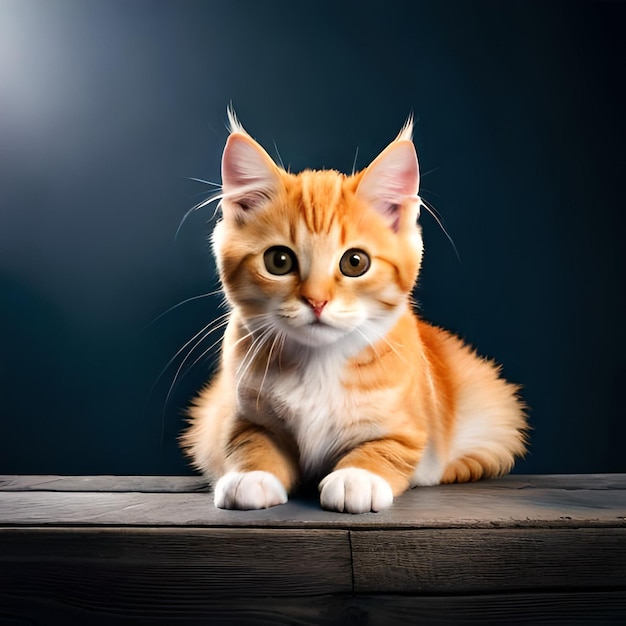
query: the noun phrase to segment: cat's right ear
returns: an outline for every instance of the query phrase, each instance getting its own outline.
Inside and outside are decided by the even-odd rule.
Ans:
[[[411,205],[414,211],[413,224],[417,216],[416,212],[419,184],[419,167],[417,157],[413,143],[407,136],[410,132],[410,126],[406,126],[395,141],[390,144],[367,168],[357,188],[357,195],[371,205],[389,224],[396,233],[400,226],[402,213]]]
[[[246,214],[266,203],[275,193],[280,183],[278,168],[263,148],[248,135],[240,132],[235,132],[229,136],[222,157],[222,210],[224,214],[232,210],[238,219],[245,218]]]

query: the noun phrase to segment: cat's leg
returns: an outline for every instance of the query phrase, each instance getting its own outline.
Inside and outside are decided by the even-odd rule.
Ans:
[[[236,419],[227,444],[225,465],[228,471],[216,482],[214,496],[215,506],[219,508],[247,510],[267,508],[287,502],[288,494],[298,480],[298,464],[294,449],[286,437],[280,437],[264,428],[242,419]]]
[[[340,512],[359,513],[384,510],[390,507],[394,497],[405,491],[409,486],[409,480],[420,458],[424,445],[420,437],[412,438],[407,437],[402,439],[383,439],[367,442],[353,449],[338,462],[333,471],[320,482],[320,502],[323,508]]]

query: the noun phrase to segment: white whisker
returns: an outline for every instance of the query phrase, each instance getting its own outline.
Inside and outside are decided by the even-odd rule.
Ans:
[[[206,326],[182,346],[172,358],[161,372],[155,382],[154,387],[165,372],[186,347],[190,345],[195,340],[197,340],[179,365],[174,375],[174,377],[168,389],[163,408],[161,435],[161,445],[163,441],[165,416],[165,411],[177,382],[183,377],[180,374],[186,363],[199,345],[213,333],[222,328],[228,324],[228,314],[224,314]],[[198,362],[198,358],[192,366]],[[215,343],[220,343],[221,339]]]
[[[226,318],[230,315],[228,313],[222,315],[214,320],[213,320],[206,325],[182,346],[168,362],[158,375],[148,395],[149,398],[159,381],[179,355],[193,342],[204,333],[206,333],[200,341],[202,341],[211,334],[228,323]]]
[[[432,168],[425,172],[420,172],[420,178],[422,179],[427,176],[439,170],[441,168],[439,166]]]
[[[259,410],[259,404],[260,398],[265,381],[267,376],[271,361],[274,349],[281,338],[281,334],[276,334],[272,342],[271,346],[269,350],[266,363],[263,376],[261,381],[257,395],[256,406],[257,410]]]
[[[420,205],[424,207],[431,215],[435,220],[451,244],[453,248],[459,262],[461,261],[459,253],[453,240],[444,226],[441,217],[436,210],[432,204],[421,197],[419,197]]]
[[[281,167],[284,171],[285,168],[284,163],[281,156],[279,151],[275,139],[273,142],[277,157]]]
[[[354,175],[356,171],[356,167],[359,150],[359,147],[357,146],[354,157],[351,175]]]
[[[253,336],[254,338],[241,361],[236,372],[236,379],[241,380],[252,362],[256,357],[260,348],[264,345],[265,341],[272,331],[272,323],[268,321],[249,333],[246,337]]]
[[[221,185],[217,183],[194,177],[187,177],[189,181],[190,180],[198,182],[218,188],[221,188]]]
[[[384,335],[373,329],[369,330],[376,335],[377,342],[381,342],[387,345],[392,352],[401,360],[405,363],[407,363],[406,359],[394,346],[389,340],[386,335]],[[375,346],[369,339],[359,328],[354,329],[359,332],[372,348],[376,354],[377,358],[381,359],[380,358]]]
[[[165,311],[160,314],[146,326],[146,330],[156,323],[163,317],[169,313],[183,305],[196,300],[209,297],[212,297],[221,293],[223,293],[221,288],[219,288],[214,291],[201,294],[188,298],[169,308]]]
[[[189,367],[187,371],[180,378],[184,377],[186,373],[190,371],[208,354],[217,346],[223,341],[223,337],[221,337],[216,340],[197,357],[194,361]],[[201,341],[203,341],[208,336],[204,336]],[[228,321],[226,321],[223,326],[227,325]]]
[[[357,326],[355,329],[359,335],[361,335],[366,342],[372,349],[375,352],[377,359],[380,359],[380,356],[375,346],[370,340],[365,333],[361,331]]]
[[[183,216],[176,231],[174,238],[174,241],[176,241],[178,237],[180,231],[185,222],[192,213],[207,206],[216,201],[221,200],[224,196],[223,192],[220,192],[210,196],[206,199],[198,203],[188,210]],[[213,215],[212,219],[214,218],[217,212],[217,206],[216,210]]]

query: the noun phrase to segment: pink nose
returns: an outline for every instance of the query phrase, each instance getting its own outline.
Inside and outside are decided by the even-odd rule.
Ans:
[[[319,319],[321,315],[323,310],[327,303],[327,301],[317,301],[307,298],[306,297],[307,302],[311,307],[317,319]]]

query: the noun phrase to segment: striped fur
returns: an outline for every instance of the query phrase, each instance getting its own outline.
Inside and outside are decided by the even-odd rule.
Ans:
[[[365,170],[350,176],[329,170],[291,174],[278,167],[230,113],[231,133],[222,158],[222,217],[215,230],[213,244],[223,287],[232,311],[223,342],[219,371],[194,402],[182,444],[194,465],[216,483],[215,505],[225,508],[261,508],[281,503],[302,483],[319,480],[321,505],[325,508],[356,513],[387,508],[395,497],[411,486],[458,482],[503,475],[512,469],[515,457],[524,454],[526,422],[517,387],[500,378],[497,366],[481,357],[448,332],[422,321],[411,307],[411,292],[419,274],[423,247],[419,225],[419,173],[409,121],[398,136]],[[291,271],[279,276],[268,269],[266,254],[277,246],[289,249],[295,260]],[[344,269],[367,255],[370,268],[359,276],[345,275]]]

